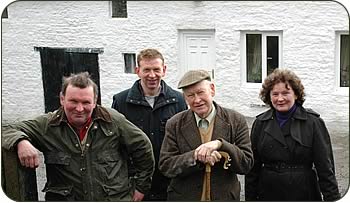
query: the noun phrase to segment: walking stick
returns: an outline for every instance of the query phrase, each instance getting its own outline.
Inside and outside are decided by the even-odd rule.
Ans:
[[[211,166],[208,162],[205,166],[205,174],[204,178],[205,184],[203,187],[201,201],[211,201],[211,195],[210,182],[211,170]],[[219,152],[225,160],[224,165],[223,163],[223,168],[227,170],[230,165],[228,162],[231,161],[229,154],[227,152],[219,151]]]

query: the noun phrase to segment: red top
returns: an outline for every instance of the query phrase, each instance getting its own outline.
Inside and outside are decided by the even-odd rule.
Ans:
[[[85,124],[80,130],[79,128],[79,138],[81,142],[84,138],[90,125],[92,121],[92,118],[90,117]]]

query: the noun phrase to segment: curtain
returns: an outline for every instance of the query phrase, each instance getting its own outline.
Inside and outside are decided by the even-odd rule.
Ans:
[[[349,87],[349,47],[349,35],[341,35],[341,39],[340,56],[340,86],[343,87]]]
[[[261,46],[262,42],[261,41],[262,37],[261,34],[247,34],[246,37],[247,58],[247,82],[249,82],[258,83],[262,81],[262,50]]]

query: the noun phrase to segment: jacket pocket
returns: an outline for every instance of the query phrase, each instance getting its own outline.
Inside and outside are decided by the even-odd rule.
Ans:
[[[102,130],[105,135],[105,136],[110,137],[108,136],[112,136],[116,134],[113,130],[114,129],[112,129],[108,127],[104,126],[103,125]]]
[[[119,153],[115,150],[106,150],[96,154],[96,159],[94,162],[94,168],[96,176],[95,178],[99,180],[98,184],[101,190],[104,195],[105,201],[111,201],[118,200],[118,197],[127,196],[130,190],[131,185],[129,184],[129,180],[126,161],[123,161]],[[127,201],[131,201],[131,199]]]
[[[240,201],[240,194],[241,188],[241,184],[238,180],[237,183],[238,184],[233,184],[233,188],[230,191],[231,197],[229,197],[233,199],[224,200],[227,201]]]
[[[74,201],[74,199],[71,193],[72,193],[72,190],[73,186],[67,186],[55,187],[51,187],[45,186],[45,187],[42,191],[42,192],[46,192],[45,196],[45,200],[48,201]]]
[[[117,162],[120,158],[118,153],[113,150],[107,150],[102,152],[101,152],[97,154],[97,161],[100,163]]]
[[[159,139],[160,146],[158,147],[160,147],[164,139],[165,133],[165,129],[166,123],[168,119],[163,119],[165,120],[160,120],[159,133],[160,131],[159,136],[158,140]]]
[[[132,190],[128,187],[121,188],[112,186],[104,185],[102,185],[102,188],[105,194],[103,201],[132,201],[132,197],[133,195]]]
[[[44,152],[45,164],[52,164],[63,165],[68,166],[70,163],[71,159],[71,155],[63,152],[46,152],[45,154]]]
[[[160,132],[163,133],[165,132],[165,127],[167,120],[161,120],[160,123]]]
[[[125,187],[121,188],[117,186],[118,187],[114,186],[102,185],[103,191],[107,194],[105,195],[111,196],[118,195],[116,194],[124,193],[129,190],[129,187]]]
[[[179,191],[175,190],[172,186],[168,186],[167,191],[167,200],[170,201],[181,201],[182,199],[182,202],[185,198]]]
[[[124,183],[120,180],[124,178],[127,180],[128,176],[125,163],[124,165],[121,157],[119,153],[114,150],[107,150],[97,154],[96,159],[96,164],[95,166],[98,173],[97,173],[103,181],[104,182],[109,185],[121,185]]]

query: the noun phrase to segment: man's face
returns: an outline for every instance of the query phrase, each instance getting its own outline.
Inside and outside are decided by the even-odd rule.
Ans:
[[[212,82],[205,80],[185,88],[183,89],[185,99],[191,110],[195,112],[199,117],[204,118],[208,116],[212,109],[213,98],[215,94],[215,86]]]
[[[144,92],[152,92],[159,89],[161,80],[165,75],[166,70],[166,66],[162,63],[164,62],[159,58],[156,58],[154,59],[145,59],[141,60],[139,64],[140,66],[136,68],[136,72],[139,77],[141,80],[141,84],[144,90]]]
[[[70,124],[79,129],[84,125],[91,116],[93,110],[96,106],[96,100],[94,96],[94,94],[93,87],[91,86],[84,88],[75,87],[71,85],[68,85],[65,95],[60,95],[60,102],[63,107],[68,120]]]

